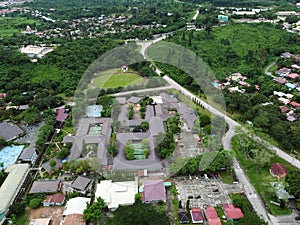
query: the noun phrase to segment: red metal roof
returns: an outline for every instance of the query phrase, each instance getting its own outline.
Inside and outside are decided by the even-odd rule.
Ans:
[[[276,163],[271,166],[271,171],[273,175],[274,173],[274,175],[279,177],[282,178],[286,176],[288,172],[285,167],[281,164],[280,163]]]
[[[294,102],[294,101],[289,104],[296,108],[300,108],[300,103]]]
[[[62,109],[58,109],[56,113],[56,121],[63,122],[67,119],[68,115],[69,114],[65,113],[65,109],[63,107]]]
[[[204,217],[200,208],[194,208],[190,210],[190,211],[192,218],[193,222],[196,223],[194,222],[199,222],[204,220]]]
[[[211,206],[206,208],[205,212],[207,219],[214,219],[219,218],[217,213],[214,207]]]
[[[62,204],[63,203],[65,199],[65,195],[60,193],[58,193],[56,194],[47,196],[45,200],[43,201],[45,202],[54,203],[58,203]]]
[[[243,217],[244,216],[241,209],[237,207],[236,207],[232,204],[223,204],[222,206],[224,210],[225,214],[228,220],[229,219],[239,219]]]

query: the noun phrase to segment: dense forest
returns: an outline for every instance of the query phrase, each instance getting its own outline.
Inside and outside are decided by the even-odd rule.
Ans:
[[[246,89],[246,93],[230,92],[226,90],[223,91],[226,104],[226,110],[241,122],[252,121],[255,127],[268,134],[278,141],[283,149],[290,150],[299,149],[300,145],[298,140],[300,123],[299,121],[293,123],[286,121],[286,115],[280,113],[279,102],[265,106],[261,104],[271,100],[270,97],[274,91],[291,92],[284,85],[276,84],[271,77],[264,75],[264,68],[270,63],[278,58],[282,52],[291,52],[295,54],[300,53],[300,39],[299,35],[289,33],[277,28],[272,24],[264,23],[266,24],[231,24],[226,26],[213,28],[199,32],[189,31],[184,31],[176,32],[166,40],[177,43],[190,49],[198,55],[209,65],[217,79],[226,82],[225,78],[233,73],[238,72],[248,77],[247,82],[252,85]],[[178,82],[193,92],[198,94],[203,91],[195,81],[182,71],[169,65],[157,63],[162,70]],[[278,66],[286,66],[288,64],[279,59]],[[299,95],[295,93],[294,101],[299,101]],[[260,85],[260,91],[255,90],[254,85]],[[298,62],[289,62],[291,65]]]
[[[195,4],[211,4],[215,6],[222,7],[246,7],[248,8],[260,6],[268,6],[281,5],[285,5],[288,3],[286,2],[296,4],[297,0],[277,0],[273,1],[259,0],[182,0],[185,2],[191,2]]]

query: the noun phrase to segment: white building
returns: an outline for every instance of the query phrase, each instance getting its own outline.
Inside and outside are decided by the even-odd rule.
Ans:
[[[20,52],[28,55],[28,57],[34,57],[41,58],[43,57],[48,53],[53,51],[53,48],[47,47],[45,47],[35,46],[30,45],[25,47],[20,48]]]
[[[101,197],[102,198],[109,209],[113,210],[117,208],[121,205],[130,205],[134,203],[135,201],[135,196],[138,192],[138,185],[136,181],[118,182],[113,182],[110,180],[105,180],[98,184],[97,185],[95,196],[95,198]]]
[[[88,202],[89,204],[91,200],[90,198],[80,197],[74,197],[76,198],[69,199],[69,200],[66,204],[65,211],[64,209],[63,216],[65,216],[73,214],[83,214],[83,212],[86,208]]]
[[[8,175],[3,183],[0,188],[0,225],[4,223],[6,215],[10,206],[13,202],[21,188],[26,177],[29,171],[29,164],[14,164],[9,166],[8,166],[5,171],[9,174]]]

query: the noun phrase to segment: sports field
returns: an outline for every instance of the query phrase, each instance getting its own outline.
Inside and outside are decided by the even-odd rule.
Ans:
[[[110,88],[115,88],[121,86],[121,87],[125,87],[131,85],[138,85],[142,84],[143,80],[143,78],[136,73],[132,72],[121,72],[117,70],[110,70],[111,73],[106,73],[102,75],[100,75],[96,78],[94,79],[93,84],[96,87],[105,89]]]

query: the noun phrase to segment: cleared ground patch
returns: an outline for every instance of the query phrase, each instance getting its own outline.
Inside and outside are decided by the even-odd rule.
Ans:
[[[30,210],[30,215],[29,220],[33,219],[42,218],[52,218],[52,225],[60,225],[61,220],[64,209],[64,207],[52,206],[50,207],[43,207],[36,209],[34,209]]]
[[[39,22],[32,19],[23,18],[19,17],[14,18],[8,17],[2,17],[4,18],[0,18],[0,37],[8,36],[12,36],[15,33],[21,33],[21,30],[25,30],[27,25],[31,26],[32,29],[35,29],[35,26],[39,24]]]
[[[143,83],[143,78],[136,73],[134,72],[121,72],[118,70],[111,70],[109,71],[99,75],[98,77],[94,79],[93,84],[96,87],[105,89],[110,88],[115,88],[121,86],[121,87],[125,87],[131,85],[139,85]]]

